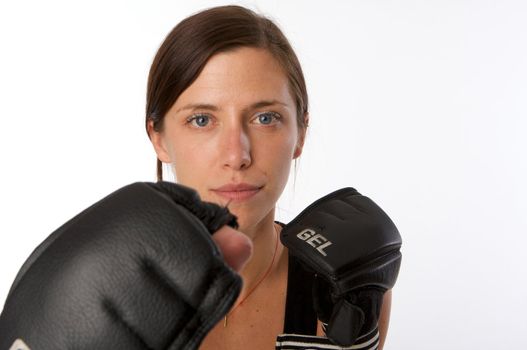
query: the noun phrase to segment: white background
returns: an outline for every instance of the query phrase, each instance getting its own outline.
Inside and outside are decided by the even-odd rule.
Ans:
[[[394,293],[391,323],[386,349],[487,349],[526,348],[527,272],[524,255],[527,230],[527,162],[525,157],[527,121],[527,3],[523,1],[275,1],[237,1],[274,19],[289,37],[303,65],[310,95],[311,123],[306,148],[298,169],[295,188],[286,188],[278,216],[286,222],[314,199],[342,186],[353,186],[383,207],[393,219],[404,237],[403,266]],[[0,7],[0,164],[0,304],[4,301],[15,274],[36,245],[61,224],[92,203],[121,186],[134,181],[155,180],[155,156],[144,129],[145,84],[150,63],[164,37],[179,20],[203,8],[226,3],[222,1],[2,1]]]

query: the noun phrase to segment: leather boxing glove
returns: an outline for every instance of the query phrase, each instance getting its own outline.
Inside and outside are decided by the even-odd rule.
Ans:
[[[135,183],[122,188],[89,207],[55,231],[35,250],[22,267],[11,288],[0,318],[0,349],[56,350],[61,349],[135,350],[144,349],[197,349],[206,334],[232,306],[241,289],[241,278],[224,263],[221,254],[209,235],[226,224],[236,227],[236,218],[225,209],[214,204],[202,202],[194,190],[173,183],[160,182],[156,183]]]
[[[318,317],[323,324],[327,337],[333,342],[342,346],[349,346],[358,343],[358,339],[371,334],[376,330],[384,293],[395,285],[400,266],[401,258],[400,248],[402,243],[401,237],[395,225],[385,212],[370,199],[362,195],[353,188],[342,188],[316,201],[304,210],[281,231],[281,241],[307,268],[315,273],[315,281],[313,291],[314,307]]]

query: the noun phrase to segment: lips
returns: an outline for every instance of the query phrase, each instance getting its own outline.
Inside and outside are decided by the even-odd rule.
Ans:
[[[260,191],[263,186],[259,186],[243,183],[237,184],[228,184],[211,190],[214,192],[214,193],[222,197],[231,201],[239,201],[246,200],[254,196]]]

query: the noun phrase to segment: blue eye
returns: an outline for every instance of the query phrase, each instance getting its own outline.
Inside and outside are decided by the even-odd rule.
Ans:
[[[193,125],[201,128],[206,126],[209,124],[210,118],[209,116],[200,114],[201,115],[195,115],[186,120],[188,121],[187,122]]]
[[[279,117],[276,113],[268,112],[264,112],[266,113],[259,114],[257,118],[260,124],[267,125],[268,125],[272,124],[275,120],[279,119]]]

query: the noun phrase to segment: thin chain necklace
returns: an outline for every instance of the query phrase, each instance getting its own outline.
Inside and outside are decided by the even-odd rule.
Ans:
[[[252,288],[243,299],[228,312],[224,317],[224,329],[227,325],[227,319],[229,315],[233,313],[238,306],[242,305],[245,300],[250,296],[269,274],[272,268],[273,264],[275,260],[278,244],[278,232],[274,223],[273,222],[273,227],[275,231],[276,235],[276,242],[272,260],[267,270],[263,276]]]

